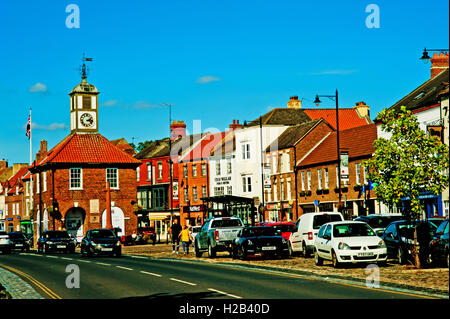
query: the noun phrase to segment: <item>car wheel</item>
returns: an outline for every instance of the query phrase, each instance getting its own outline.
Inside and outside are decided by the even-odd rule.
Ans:
[[[246,260],[247,258],[245,251],[243,247],[241,247],[240,250],[240,259],[242,260]]]
[[[120,248],[114,255],[116,257],[121,257],[122,253]]]
[[[314,255],[315,261],[315,263],[318,267],[319,266],[323,265],[323,259],[319,256],[317,251],[316,250]]]
[[[215,249],[210,245],[212,244],[208,244],[208,257],[210,258],[214,258],[216,257],[216,253]]]
[[[202,257],[202,255],[203,253],[199,250],[198,245],[198,243],[196,242],[194,242],[194,248],[195,256],[198,258]]]
[[[289,256],[294,257],[294,251],[293,251],[291,243],[289,242],[288,246],[289,252]]]
[[[305,242],[303,242],[302,245],[303,251],[303,255],[305,258],[309,258],[310,256],[310,252],[307,247]]]
[[[47,247],[44,243],[43,248],[43,254],[48,254],[49,250],[48,252],[48,245]]]
[[[338,260],[335,252],[333,250],[332,252],[332,260],[333,266],[334,268],[338,268],[340,265],[339,261]]]
[[[448,252],[447,255],[447,268],[450,268],[449,254]]]
[[[406,261],[405,259],[405,255],[402,248],[400,246],[397,251],[397,256],[398,262],[400,265],[404,265]]]

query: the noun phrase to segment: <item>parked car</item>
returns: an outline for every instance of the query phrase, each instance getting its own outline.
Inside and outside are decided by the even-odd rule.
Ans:
[[[371,215],[364,216],[360,216],[355,219],[355,221],[360,221],[365,222],[375,231],[377,235],[381,235],[385,228],[391,223],[395,221],[404,219],[404,217],[400,214],[369,214]]]
[[[429,249],[428,262],[431,265],[435,265],[439,263],[446,263],[447,267],[450,267],[449,260],[449,219],[446,219],[441,223],[437,229],[433,238],[429,245]]]
[[[347,263],[379,263],[384,264],[387,259],[387,250],[385,242],[379,237],[367,223],[354,221],[344,221],[340,222],[331,222],[323,225],[320,229],[314,243],[315,249],[315,265],[322,265],[324,260],[331,260],[334,267],[338,267],[342,264]]]
[[[414,243],[414,230],[417,225],[417,240],[416,247],[422,264],[425,263],[428,257],[428,247],[431,240],[432,239],[437,228],[434,223],[428,222],[427,220],[413,221],[400,220],[391,223],[380,236],[385,241],[387,248],[388,258],[397,259],[400,264],[405,264],[409,261],[412,261],[412,251]]]
[[[11,253],[11,243],[8,234],[4,231],[0,231],[0,250],[1,250],[3,254],[7,254]]]
[[[246,259],[249,257],[288,257],[289,253],[288,245],[288,241],[280,235],[280,234],[274,227],[260,226],[245,227],[239,231],[236,238],[232,243],[232,258],[237,258]]]
[[[425,219],[429,222],[435,225],[436,226],[436,230],[445,220],[445,218],[441,217],[430,217],[432,218]]]
[[[45,231],[37,241],[37,249],[38,253],[43,253],[45,254],[52,251],[62,251],[68,253],[75,253],[75,245],[73,240],[67,231]]]
[[[30,247],[29,242],[25,235],[21,232],[9,232],[8,234],[11,244],[11,248],[23,251],[29,251]]]
[[[260,224],[260,226],[265,226],[274,228],[281,236],[287,240],[288,240],[292,233],[296,230],[294,222],[265,222]]]
[[[194,240],[195,240],[195,238],[199,232],[202,226],[192,226],[191,229],[191,233]]]
[[[208,252],[208,256],[213,259],[216,255],[216,252],[221,251],[228,251],[231,255],[232,247],[232,241],[236,238],[238,231],[244,227],[242,220],[236,217],[215,217],[207,220],[206,221],[195,238],[194,243],[194,250],[197,257],[201,257],[203,252]]]
[[[109,229],[93,229],[87,231],[85,236],[82,240],[80,246],[82,256],[86,256],[91,257],[94,255],[113,255],[117,257],[121,257],[121,243],[120,239],[113,230]]]
[[[297,221],[295,227],[295,231],[291,235],[289,239],[289,246],[290,254],[293,255],[297,253],[303,254],[303,256],[308,257],[314,250],[314,240],[321,226],[329,222],[338,221],[342,221],[343,217],[341,213],[337,212],[317,212],[313,213],[308,213],[301,215]]]

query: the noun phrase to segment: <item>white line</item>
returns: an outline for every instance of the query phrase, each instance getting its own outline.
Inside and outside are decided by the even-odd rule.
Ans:
[[[68,260],[74,260],[72,258],[62,257],[61,258],[61,259]]]
[[[132,271],[133,269],[126,267],[120,266],[116,266],[116,267],[121,269],[128,270]]]
[[[91,263],[91,261],[83,260],[79,260],[79,262],[87,263]]]
[[[189,282],[174,278],[170,278],[170,280],[175,281],[186,284],[194,286],[197,284]]]
[[[162,277],[162,275],[148,272],[144,271],[140,271],[141,273],[154,276],[158,277]]]
[[[48,255],[46,257],[48,258],[59,259],[60,257]]]
[[[148,257],[140,256],[130,256],[131,258],[142,259],[148,259]]]
[[[107,266],[111,266],[111,264],[104,263],[98,262],[96,262],[96,264],[101,265]]]
[[[212,288],[208,288],[208,290],[216,292],[220,294],[221,294],[231,297],[238,299],[242,299],[242,297],[235,295],[229,294],[225,292],[217,290]]]

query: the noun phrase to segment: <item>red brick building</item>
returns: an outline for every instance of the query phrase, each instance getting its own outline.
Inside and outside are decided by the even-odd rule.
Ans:
[[[98,90],[86,81],[84,76],[81,83],[74,88],[70,94],[71,133],[48,152],[46,142],[41,142],[41,148],[30,170],[33,175],[33,203],[35,240],[44,231],[48,229],[66,229],[80,240],[88,229],[105,227],[107,204],[106,200],[107,184],[109,183],[110,189],[112,226],[117,229],[119,235],[127,235],[135,232],[137,225],[137,217],[133,210],[132,202],[137,199],[136,186],[136,168],[142,163],[116,146],[98,132]]]
[[[367,176],[362,162],[371,158],[374,151],[373,143],[377,137],[377,132],[375,123],[340,131],[340,151],[348,153],[348,177],[341,176],[341,200],[342,206],[338,208],[339,196],[337,149],[336,131],[331,132],[327,137],[312,147],[306,155],[298,159],[297,166],[297,187],[299,194],[299,201],[300,213],[312,212],[317,210],[324,211],[342,211],[347,218],[357,215],[365,215],[376,211],[375,202],[376,194],[369,190]],[[345,163],[341,163],[341,170],[345,168]]]
[[[196,142],[192,143],[190,148],[179,157],[178,164],[180,208],[181,225],[201,225],[206,217],[205,214],[205,207],[201,198],[210,197],[209,190],[210,190],[209,179],[209,167],[208,158],[215,146],[222,142],[226,134],[225,132],[212,134],[206,133]]]

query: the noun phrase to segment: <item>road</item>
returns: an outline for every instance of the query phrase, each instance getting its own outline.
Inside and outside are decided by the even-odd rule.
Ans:
[[[421,296],[344,284],[339,284],[288,273],[277,273],[256,269],[233,267],[228,265],[166,259],[159,259],[140,256],[104,257],[86,258],[77,253],[73,254],[56,254],[16,253],[9,255],[0,255],[0,265],[27,280],[45,299],[82,299],[155,298],[164,296],[177,298],[182,297],[197,299],[205,298],[248,299],[334,299],[352,298],[379,299],[421,298]],[[79,269],[79,287],[68,288],[67,282],[71,285],[76,284],[73,269]]]

